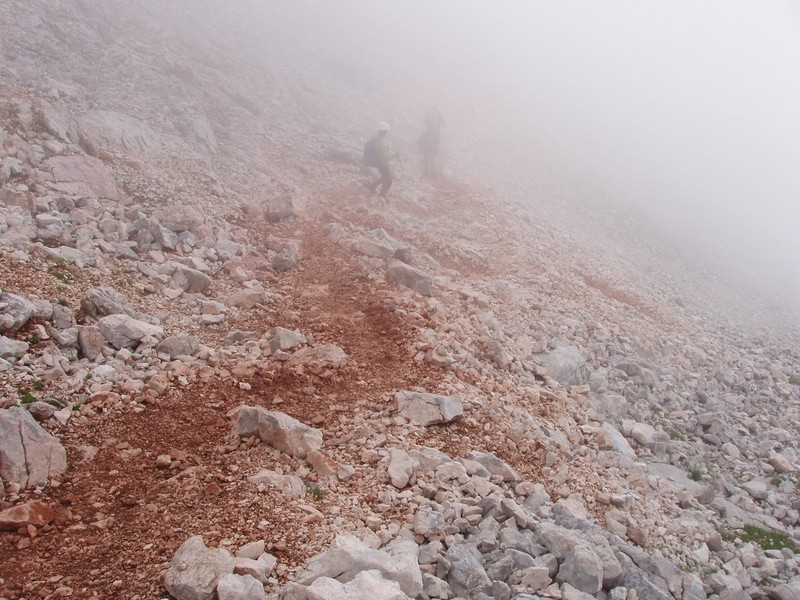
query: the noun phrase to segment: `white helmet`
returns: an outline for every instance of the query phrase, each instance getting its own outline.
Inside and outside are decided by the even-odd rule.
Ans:
[[[385,122],[380,122],[378,125],[378,131],[381,132],[388,132],[390,129],[388,122],[383,121]]]

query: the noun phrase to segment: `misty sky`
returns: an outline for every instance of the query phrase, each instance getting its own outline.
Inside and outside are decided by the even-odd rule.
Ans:
[[[554,151],[574,159],[574,173],[584,170],[608,185],[615,202],[634,204],[711,255],[722,256],[769,281],[800,308],[800,3],[785,1],[575,1],[543,2],[524,0],[494,2],[463,0],[376,2],[368,0],[328,3],[307,0],[296,5],[303,16],[294,25],[307,29],[304,43],[321,51],[362,57],[388,85],[402,86],[418,112],[437,99],[449,117],[451,139],[470,134],[476,124],[457,120],[472,111],[512,137],[524,140],[539,135],[552,141]],[[547,151],[546,141],[535,152]],[[524,178],[524,165],[516,171]]]

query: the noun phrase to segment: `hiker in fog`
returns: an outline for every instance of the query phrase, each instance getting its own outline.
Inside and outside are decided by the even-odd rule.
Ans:
[[[425,118],[424,123],[426,127],[421,136],[419,141],[424,161],[424,175],[437,176],[437,161],[439,150],[441,135],[441,131],[444,125],[444,121],[443,117],[435,105]]]
[[[390,165],[390,161],[398,156],[397,152],[392,153],[389,148],[386,139],[390,128],[388,122],[381,122],[378,126],[378,133],[366,143],[364,150],[364,163],[368,166],[377,168],[381,176],[371,184],[370,189],[374,193],[380,184],[379,196],[385,198],[387,193],[391,186],[393,181],[393,177]]]

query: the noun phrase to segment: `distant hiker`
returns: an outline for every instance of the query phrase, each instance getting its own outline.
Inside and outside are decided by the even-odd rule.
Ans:
[[[364,150],[364,163],[368,166],[376,168],[380,174],[380,178],[374,181],[369,187],[374,194],[379,184],[380,186],[379,195],[384,199],[393,182],[393,177],[390,165],[390,161],[398,156],[397,152],[392,153],[387,144],[386,138],[390,129],[388,122],[381,122],[378,126],[378,133],[366,143]]]
[[[437,160],[439,151],[441,136],[441,131],[444,125],[444,121],[443,117],[435,105],[427,115],[424,121],[426,128],[423,132],[419,140],[420,148],[423,154],[424,164],[424,175],[430,175],[435,176],[437,173]]]

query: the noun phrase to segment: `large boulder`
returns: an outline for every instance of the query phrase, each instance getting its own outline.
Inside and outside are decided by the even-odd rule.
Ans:
[[[109,344],[118,349],[127,348],[135,348],[145,337],[163,338],[164,332],[162,327],[143,322],[124,314],[113,314],[102,318],[97,323],[98,328]]]
[[[264,589],[263,584],[251,575],[227,574],[219,580],[216,591],[218,600],[266,600],[266,595]]]
[[[201,209],[193,206],[180,205],[160,208],[153,213],[153,218],[159,222],[161,226],[173,232],[178,233],[186,231],[194,233],[205,223],[205,215]]]
[[[407,391],[399,391],[394,394],[399,414],[414,423],[425,426],[450,423],[461,418],[464,412],[462,403],[458,398],[436,394]]]
[[[198,351],[200,343],[198,338],[187,333],[181,333],[168,337],[158,344],[157,349],[158,353],[163,353],[169,355],[170,359],[174,359],[179,356],[192,356]]]
[[[579,590],[588,594],[596,594],[602,589],[603,579],[603,569],[601,561],[593,551],[581,546],[577,546],[568,553],[559,570],[557,580],[563,583],[567,583]]]
[[[269,237],[266,241],[271,266],[276,271],[281,272],[289,270],[296,266],[300,260],[301,244],[300,240]]]
[[[269,411],[261,407],[243,405],[232,412],[234,422],[231,434],[243,437],[256,435],[267,444],[285,453],[295,457],[304,458],[309,451],[321,449],[323,440],[322,431],[312,428],[286,414],[276,411]]]
[[[220,580],[227,575],[233,573],[235,560],[226,549],[210,549],[205,546],[202,536],[197,535],[183,543],[171,560],[170,567],[165,576],[165,586],[168,592],[178,600],[213,600],[217,598],[216,589]]]
[[[454,594],[468,599],[476,589],[492,584],[484,568],[482,555],[474,545],[461,544],[454,544],[449,548],[445,558],[451,566],[447,575],[447,580]]]
[[[17,355],[19,353],[23,353],[27,352],[29,348],[29,344],[25,342],[8,338],[4,336],[0,336],[0,358],[6,358]]]
[[[175,289],[179,289],[188,293],[205,293],[211,285],[212,281],[210,277],[204,273],[195,269],[182,265],[177,265],[172,275],[170,286]]]
[[[26,410],[20,407],[14,407],[0,411],[0,475],[5,481],[19,484],[22,488],[47,485],[49,478],[62,474],[67,468],[66,452],[58,440],[40,426]]]

